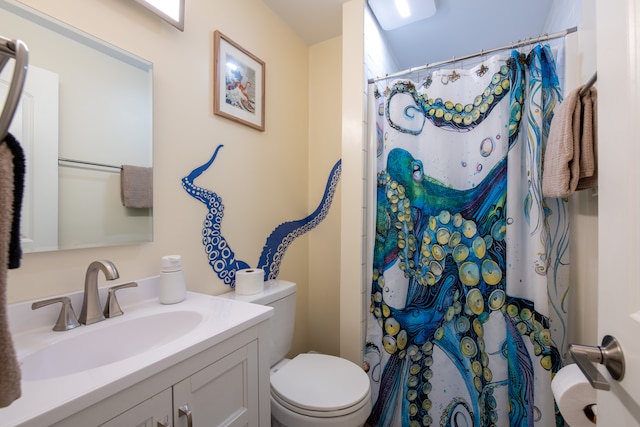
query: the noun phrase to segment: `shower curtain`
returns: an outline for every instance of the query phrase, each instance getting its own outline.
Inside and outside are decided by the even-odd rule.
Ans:
[[[365,366],[372,384],[374,407],[367,424],[371,426],[547,426],[564,424],[556,413],[550,385],[553,374],[560,369],[566,346],[566,298],[568,287],[568,216],[566,200],[541,197],[542,159],[554,107],[562,100],[552,49],[547,45],[525,51],[504,52],[466,70],[462,65],[390,82],[376,91],[376,122],[370,124],[377,136],[377,173],[375,233],[370,311],[364,352]]]

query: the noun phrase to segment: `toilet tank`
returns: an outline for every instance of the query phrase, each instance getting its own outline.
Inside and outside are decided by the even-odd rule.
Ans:
[[[219,297],[230,298],[240,301],[263,305],[271,306],[274,310],[273,315],[270,319],[270,329],[271,351],[270,366],[274,365],[285,357],[287,353],[291,350],[295,321],[296,285],[295,283],[283,280],[276,279],[274,280],[265,281],[263,292],[251,295],[237,295],[234,291],[219,295]]]

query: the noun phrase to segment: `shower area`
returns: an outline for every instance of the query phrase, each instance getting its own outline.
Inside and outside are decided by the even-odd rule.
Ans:
[[[580,50],[576,26],[521,42],[489,47],[475,54],[398,71],[374,17],[365,5],[366,133],[364,216],[363,285],[362,359],[372,382],[374,408],[368,422],[369,426],[453,426],[564,425],[555,408],[550,386],[552,377],[563,365],[568,344],[582,333],[569,326],[582,320],[569,310],[569,290],[574,280],[569,241],[572,229],[585,225],[570,218],[569,200],[542,197],[542,160],[554,108],[562,101],[566,86],[582,84],[580,75],[594,70],[577,70],[576,59]],[[591,204],[591,200],[574,199],[573,204]]]

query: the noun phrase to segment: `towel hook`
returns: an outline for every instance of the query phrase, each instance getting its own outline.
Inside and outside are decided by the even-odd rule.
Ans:
[[[594,73],[579,92],[579,95],[582,96],[594,85],[597,80],[597,72],[594,72]]]
[[[9,40],[0,36],[0,44],[2,47],[0,54],[5,57],[0,63],[3,67],[9,58],[14,58],[15,60],[13,75],[0,119],[0,141],[4,140],[7,134],[19,102],[25,82],[28,65],[28,49],[25,43],[19,40]]]

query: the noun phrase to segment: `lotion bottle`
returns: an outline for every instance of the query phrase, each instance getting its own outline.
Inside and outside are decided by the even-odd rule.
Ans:
[[[184,300],[186,296],[186,289],[182,266],[181,255],[170,255],[162,257],[161,264],[159,299],[160,303],[165,304],[173,304],[178,303]]]

